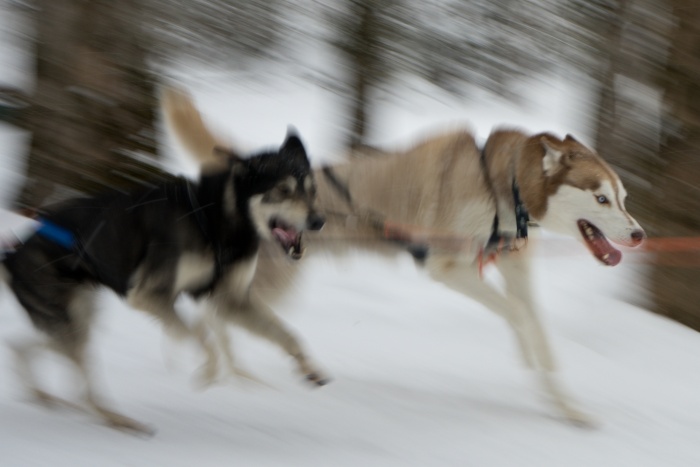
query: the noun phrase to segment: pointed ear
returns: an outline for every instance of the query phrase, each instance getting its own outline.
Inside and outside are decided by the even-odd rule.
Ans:
[[[581,144],[579,141],[574,138],[571,134],[567,134],[564,139],[565,142],[571,142]]]
[[[562,158],[563,152],[555,147],[552,143],[546,136],[541,136],[540,141],[545,151],[542,163],[545,175],[550,175],[556,172],[562,166]]]
[[[302,142],[298,135],[297,131],[293,126],[289,126],[288,129],[286,138],[280,150],[280,152],[288,153],[295,156],[305,158],[303,159],[308,159],[306,151]]]

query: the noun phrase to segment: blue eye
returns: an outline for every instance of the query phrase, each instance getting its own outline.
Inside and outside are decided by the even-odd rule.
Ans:
[[[597,202],[600,204],[609,204],[609,202],[606,196],[602,195],[598,195],[600,196],[597,196]]]

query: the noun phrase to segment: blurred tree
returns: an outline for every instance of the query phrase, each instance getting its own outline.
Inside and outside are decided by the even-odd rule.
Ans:
[[[372,90],[387,80],[395,65],[391,60],[392,44],[388,39],[397,33],[397,25],[391,21],[391,9],[400,3],[400,0],[347,0],[339,5],[328,5],[327,15],[332,25],[338,32],[337,36],[331,40],[333,44],[340,52],[347,68],[347,92],[350,109],[348,113],[349,127],[346,146],[352,148],[360,146],[365,143],[368,122],[371,111]]]
[[[125,156],[139,154],[155,156],[154,121],[154,82],[146,64],[146,45],[139,20],[140,1],[135,0],[113,2],[109,0],[37,0],[35,4],[36,52],[36,84],[30,105],[21,121],[32,134],[27,167],[27,179],[16,202],[17,207],[31,209],[74,192],[91,192],[106,186],[124,186],[156,170],[138,158]]]
[[[596,119],[596,147],[603,156],[616,167],[621,174],[630,195],[628,203],[630,208],[645,225],[653,218],[655,209],[649,188],[656,174],[662,169],[663,163],[659,155],[662,128],[661,89],[660,84],[667,58],[668,40],[673,23],[670,8],[659,0],[621,0],[608,6],[608,20],[606,26],[598,29],[600,33],[597,45],[599,64],[596,79],[599,98]],[[653,224],[649,233],[654,234]]]
[[[404,78],[418,75],[454,95],[463,95],[475,88],[485,89],[507,98],[518,99],[518,88],[512,85],[526,76],[534,74],[544,75],[551,71],[564,69],[573,77],[586,77],[592,74],[597,78],[613,69],[604,65],[615,63],[611,56],[599,52],[610,48],[609,37],[619,32],[618,20],[622,3],[611,0],[440,0],[346,0],[342,2],[321,3],[320,7],[330,19],[335,36],[331,41],[342,53],[348,70],[344,92],[351,104],[349,146],[364,145],[374,89],[380,88],[391,93]]]
[[[151,47],[150,51],[156,59],[167,64],[186,56],[188,60],[222,68],[230,66],[240,69],[252,61],[256,62],[285,59],[282,38],[287,37],[292,29],[285,24],[285,15],[289,15],[292,4],[278,0],[142,0],[146,29]]]
[[[696,156],[700,148],[700,44],[700,10],[693,0],[621,0],[604,5],[605,17],[604,27],[594,28],[590,16],[581,23],[599,32],[596,49],[599,57],[596,76],[599,91],[596,148],[621,174],[629,194],[627,205],[650,235],[660,240],[666,237],[697,236],[700,232],[700,164]],[[678,252],[660,251],[655,254],[644,288],[651,292],[651,309],[700,330],[700,291],[695,286],[700,280],[700,253],[683,246]],[[671,243],[660,243],[662,249]]]
[[[144,181],[168,176],[155,165],[157,144],[155,131],[157,66],[177,57],[187,56],[211,64],[228,62],[234,56],[239,66],[243,57],[271,57],[279,34],[284,30],[274,7],[280,2],[206,0],[195,3],[181,0],[37,0],[32,5],[34,13],[36,52],[36,85],[33,95],[23,98],[30,104],[17,113],[17,106],[5,106],[0,118],[23,126],[32,133],[26,181],[16,201],[17,209],[33,209],[46,203],[80,192],[90,193],[109,187],[125,188]],[[2,97],[6,100],[15,98],[12,90],[3,90]]]
[[[697,238],[700,233],[700,121],[700,9],[698,3],[692,0],[671,0],[674,23],[670,36],[670,48],[662,81],[664,101],[664,120],[659,169],[654,174],[653,193],[649,200],[653,207],[653,218],[648,221],[659,236],[691,236]],[[656,311],[700,330],[700,287],[700,252],[696,250],[674,253],[659,253],[649,280]]]

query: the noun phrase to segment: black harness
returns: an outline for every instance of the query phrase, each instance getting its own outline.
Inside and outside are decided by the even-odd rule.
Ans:
[[[512,184],[512,191],[515,207],[516,229],[515,239],[527,239],[528,235],[529,214],[521,199],[518,186],[515,179]],[[499,231],[499,220],[497,212],[493,221],[491,234],[484,249],[488,252],[501,250],[503,245],[507,244],[513,239],[508,235],[502,235]]]

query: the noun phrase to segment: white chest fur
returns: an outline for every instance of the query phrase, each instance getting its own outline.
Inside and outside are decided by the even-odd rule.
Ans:
[[[174,289],[176,293],[193,289],[203,286],[213,279],[215,269],[215,264],[213,254],[184,253],[180,258],[176,266],[175,285]]]

